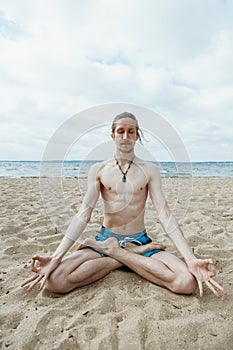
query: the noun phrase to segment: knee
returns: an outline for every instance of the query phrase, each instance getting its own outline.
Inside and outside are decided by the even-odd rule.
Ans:
[[[197,288],[197,282],[195,278],[189,271],[185,271],[178,274],[173,281],[171,290],[175,293],[180,294],[191,294],[195,292]]]
[[[66,284],[67,276],[64,275],[66,274],[60,273],[58,275],[55,270],[49,277],[46,282],[46,286],[47,290],[53,293],[62,294],[68,293],[69,291],[67,288],[67,282]]]
[[[60,282],[62,281],[56,281],[52,278],[51,277],[49,278],[48,279],[46,283],[46,289],[50,292],[59,294],[63,294],[67,292],[64,287],[63,285],[64,284]]]

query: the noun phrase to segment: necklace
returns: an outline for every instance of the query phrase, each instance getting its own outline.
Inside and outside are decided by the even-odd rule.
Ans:
[[[126,182],[126,176],[130,168],[132,163],[134,162],[132,161],[130,161],[130,162],[128,166],[128,167],[125,172],[124,172],[119,164],[118,160],[116,158],[116,166],[117,164],[120,170],[123,175],[122,180],[122,182]]]

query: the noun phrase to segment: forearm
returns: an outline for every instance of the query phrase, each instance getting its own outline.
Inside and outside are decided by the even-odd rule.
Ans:
[[[193,253],[191,248],[189,246],[177,221],[171,212],[170,214],[165,217],[162,217],[160,220],[163,227],[166,232],[176,247],[177,249],[184,258],[186,262],[187,263],[192,260],[196,259]]]
[[[70,224],[65,233],[63,238],[55,252],[54,251],[53,257],[57,257],[62,258],[71,247],[81,234],[84,230],[86,227],[88,222],[85,221],[77,214],[72,220]]]
[[[194,255],[192,250],[188,244],[182,233],[180,228],[178,226],[176,230],[175,230],[171,233],[169,235],[170,238],[178,250],[185,260],[185,261],[187,264],[197,258]]]
[[[65,236],[64,236],[62,240],[56,250],[53,254],[52,256],[55,257],[59,258],[61,260],[62,258],[71,247],[74,243],[74,241],[69,238]]]

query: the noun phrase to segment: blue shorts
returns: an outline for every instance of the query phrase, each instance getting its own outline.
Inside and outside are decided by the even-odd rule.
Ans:
[[[126,246],[127,242],[129,242],[133,243],[137,245],[144,245],[152,242],[152,239],[148,236],[147,235],[146,230],[133,234],[127,235],[118,234],[111,231],[103,226],[102,225],[100,232],[96,235],[95,239],[98,241],[104,241],[109,238],[113,237],[117,238],[119,242],[119,246],[123,248]],[[156,249],[147,252],[143,254],[145,257],[149,257],[153,255],[162,251],[164,250]],[[95,251],[99,253],[101,257],[106,257],[106,255],[97,251],[93,249]]]

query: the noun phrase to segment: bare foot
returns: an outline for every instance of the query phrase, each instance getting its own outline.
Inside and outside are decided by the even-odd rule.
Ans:
[[[77,248],[77,250],[81,250],[81,249],[89,247],[93,248],[102,253],[108,254],[107,253],[107,249],[115,247],[119,248],[119,243],[117,239],[113,237],[111,237],[104,241],[96,241],[95,239],[89,238],[85,239],[83,243],[80,244]],[[126,249],[135,253],[142,255],[149,251],[156,249],[161,249],[165,250],[166,248],[165,246],[160,244],[156,244],[155,242],[151,242],[151,243],[144,245],[139,246],[132,243],[127,243],[126,245]]]
[[[113,237],[111,237],[103,241],[97,241],[94,239],[89,238],[85,239],[83,243],[80,244],[77,248],[77,250],[80,250],[84,248],[90,247],[95,249],[99,252],[107,254],[107,252],[109,248],[118,247],[119,249],[119,244],[117,239]]]
[[[127,243],[126,245],[126,249],[128,250],[136,253],[142,255],[149,251],[151,251],[157,249],[165,250],[166,248],[166,246],[159,244],[154,243],[156,242],[150,242],[152,243],[147,243],[149,244],[139,246],[132,243]]]

